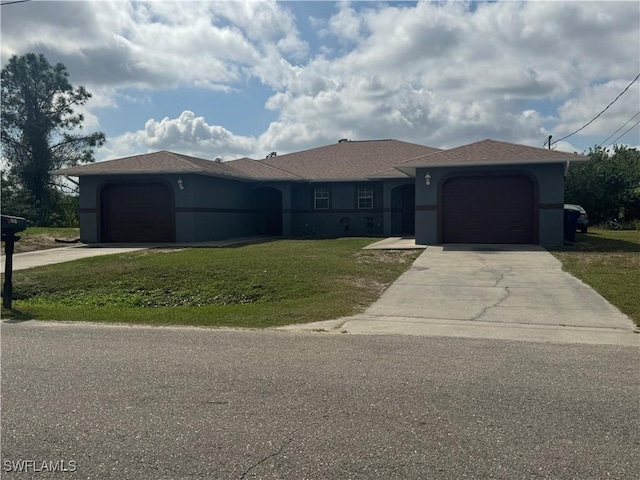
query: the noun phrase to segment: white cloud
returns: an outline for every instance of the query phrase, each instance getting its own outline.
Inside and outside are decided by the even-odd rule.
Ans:
[[[321,35],[333,35],[344,42],[354,42],[362,39],[364,26],[363,18],[350,6],[348,2],[341,2],[338,7],[339,11],[328,20],[327,28],[320,31]]]
[[[24,4],[18,9],[2,11],[2,62],[6,62],[10,55],[34,51],[42,52],[51,61],[64,63],[77,82],[95,87],[101,86],[147,88],[166,88],[188,85],[208,86],[217,89],[224,89],[244,78],[246,73],[243,67],[256,65],[264,59],[263,49],[298,58],[306,53],[306,44],[299,39],[292,14],[275,2],[160,2],[143,3],[115,1],[95,2],[37,2]]]
[[[264,130],[250,137],[237,135],[187,111],[178,117],[147,121],[147,127],[112,138],[102,154],[108,156],[137,149],[171,148],[209,158],[222,155],[227,158],[271,151],[287,152],[348,138],[395,138],[446,148],[489,137],[540,146],[551,132],[557,139],[584,124],[618,94],[640,70],[640,5],[636,2],[419,2],[415,5],[355,2],[337,4],[332,17],[308,20],[318,35],[304,35],[289,6],[271,1],[245,2],[102,2],[35,2],[2,11],[2,62],[12,54],[35,50],[66,65],[75,83],[84,84],[97,96],[85,110],[92,126],[99,124],[99,118],[90,114],[96,106],[118,105],[122,89],[137,89],[149,92],[186,86],[228,91],[242,89],[247,79],[256,78],[273,91],[265,106],[279,117]],[[638,110],[640,82],[584,133],[607,136]],[[555,147],[573,149],[582,136],[578,135]],[[311,49],[306,37],[320,42]]]
[[[584,88],[579,95],[566,101],[558,108],[559,120],[558,133],[566,134],[578,129],[601,112],[629,85],[633,78],[627,79],[618,79]],[[604,139],[618,127],[623,124],[631,117],[640,110],[640,82],[636,81],[628,90],[595,121],[584,129],[584,134],[600,136]]]
[[[355,138],[399,138],[441,147],[452,146],[489,137],[541,146],[551,130],[556,134],[569,129],[569,123],[590,120],[586,108],[569,115],[571,102],[589,105],[589,92],[595,83],[613,77],[608,98],[613,99],[615,87],[625,82],[619,79],[635,75],[640,67],[639,39],[640,7],[631,3],[505,2],[477,4],[474,12],[463,2],[443,4],[424,2],[412,7],[392,6],[361,10],[355,19],[352,6],[340,8],[323,29],[325,35],[332,33],[341,41],[346,39],[356,43],[352,49],[338,58],[315,57],[301,68],[279,70],[281,76],[271,84],[278,91],[266,105],[280,112],[280,120],[272,124],[259,139],[277,148],[294,149],[348,136]],[[531,107],[538,100],[561,102],[567,98],[579,99],[566,102],[557,116]],[[629,96],[626,101],[637,107],[636,97]],[[612,125],[602,122],[600,128],[606,131]]]
[[[257,140],[251,137],[238,136],[220,126],[209,125],[204,118],[190,111],[183,111],[179,117],[171,119],[166,117],[161,120],[149,119],[146,123],[144,129],[128,133],[108,139],[106,146],[101,149],[98,156],[98,160],[105,160],[145,152],[167,150],[203,158],[213,159],[219,157],[228,160],[256,154]]]

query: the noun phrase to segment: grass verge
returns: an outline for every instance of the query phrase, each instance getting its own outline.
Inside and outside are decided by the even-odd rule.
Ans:
[[[285,240],[236,248],[169,250],[153,250],[91,258],[78,261],[14,272],[14,315],[38,319],[104,321],[159,324],[175,324],[264,327],[337,318],[361,312],[392,282],[407,269],[420,251],[396,251],[360,250],[374,239],[344,238],[328,240]],[[3,312],[3,317],[10,316],[10,312]]]
[[[590,228],[588,234],[578,234],[574,245],[549,250],[563,263],[563,269],[585,282],[632,319],[640,327],[640,230],[619,231]]]

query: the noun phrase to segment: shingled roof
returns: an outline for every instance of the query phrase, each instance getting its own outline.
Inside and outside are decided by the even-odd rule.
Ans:
[[[353,141],[342,141],[338,143],[294,153],[269,157],[258,162],[292,173],[297,176],[308,180],[317,181],[329,180],[336,181],[360,180],[368,178],[379,172],[388,171],[396,164],[403,161],[440,151],[439,149],[390,139],[385,140]],[[405,177],[402,173],[396,171],[394,177]]]
[[[372,140],[370,141],[344,141],[330,145],[294,153],[271,157],[261,160],[245,158],[224,162],[216,162],[165,151],[133,156],[58,170],[50,173],[70,176],[103,175],[188,173],[252,180],[295,180],[318,181],[325,180],[342,181],[367,179],[381,171],[385,171],[385,177],[402,177],[406,175],[392,168],[397,163],[423,155],[441,151],[435,148],[394,140]]]
[[[548,149],[528,146],[488,139],[428,155],[423,155],[404,162],[398,162],[394,167],[410,175],[415,174],[415,168],[421,167],[470,166],[504,165],[511,164],[562,163],[570,162],[587,161],[589,157],[573,153],[562,152]]]
[[[399,178],[415,175],[415,169],[420,167],[473,166],[543,163],[563,163],[589,160],[586,156],[515,144],[488,139],[448,150],[441,150],[426,146],[389,139],[390,140],[347,141],[293,153],[256,160],[245,158],[224,162],[213,161],[165,151],[133,156],[53,171],[52,174],[75,176],[96,175],[153,174],[199,174],[243,180],[344,181],[390,178]]]
[[[302,180],[301,178],[293,174],[261,162],[245,157],[245,158],[224,162],[228,165],[248,176],[253,179],[266,180]]]
[[[219,162],[197,158],[166,151],[160,151],[152,153],[138,155],[84,165],[54,171],[50,173],[72,176],[99,175],[152,174],[168,174],[172,173],[187,174],[191,173],[236,178],[251,178],[249,175],[225,162]]]

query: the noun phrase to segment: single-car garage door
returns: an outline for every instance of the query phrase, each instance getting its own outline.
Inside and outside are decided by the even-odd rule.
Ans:
[[[524,175],[488,175],[486,176],[463,176],[450,178],[444,183],[441,198],[442,203],[441,236],[443,243],[489,243],[522,244],[535,243],[534,232],[534,186],[532,181]]]
[[[167,185],[160,183],[132,183],[130,184],[116,184],[106,185],[101,192],[101,236],[103,242],[174,242],[174,217],[172,197]]]

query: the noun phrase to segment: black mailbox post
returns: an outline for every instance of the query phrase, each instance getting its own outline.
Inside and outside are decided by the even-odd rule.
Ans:
[[[5,243],[5,279],[2,293],[3,299],[3,307],[7,309],[11,309],[12,299],[12,258],[14,251],[14,244],[21,238],[15,234],[27,228],[25,218],[5,215],[0,215],[1,225],[1,238]]]

